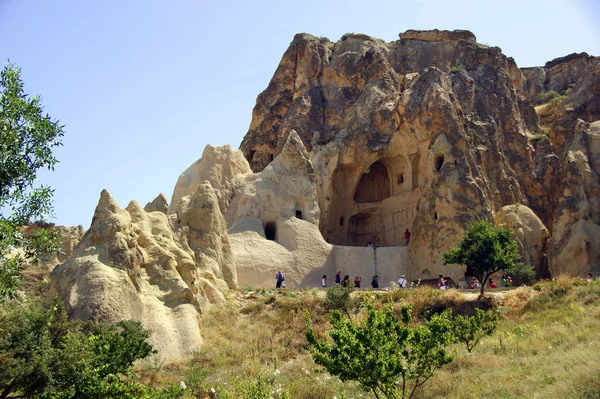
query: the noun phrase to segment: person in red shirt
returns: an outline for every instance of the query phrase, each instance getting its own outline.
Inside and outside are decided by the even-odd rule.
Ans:
[[[494,282],[492,278],[490,278],[489,281],[489,287],[492,288],[497,288],[497,286],[495,282]]]
[[[407,228],[404,233],[405,245],[408,245],[411,234]]]

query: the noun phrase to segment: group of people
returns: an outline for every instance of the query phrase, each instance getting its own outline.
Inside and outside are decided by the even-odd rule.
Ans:
[[[475,277],[470,277],[470,281],[467,277],[467,282],[466,289],[481,289],[481,282]],[[512,278],[509,276],[502,276],[500,283],[500,287],[503,288],[509,287],[513,287],[514,284]],[[491,276],[488,280],[487,284],[489,288],[498,288],[497,284]]]
[[[346,274],[342,280],[341,271],[337,271],[334,279],[334,283],[346,287],[350,287],[351,285],[350,276]],[[354,276],[353,285],[356,288],[361,288],[362,282],[362,277],[358,276]],[[372,279],[371,284],[373,288],[379,288],[378,281],[380,279],[378,275],[374,275]],[[323,274],[322,279],[322,287],[325,288],[328,286],[327,280],[327,276]]]

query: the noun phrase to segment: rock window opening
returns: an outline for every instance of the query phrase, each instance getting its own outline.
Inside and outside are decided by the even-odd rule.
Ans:
[[[354,199],[356,202],[365,203],[379,202],[386,198],[390,197],[390,181],[387,168],[385,165],[379,162],[376,162],[371,165],[367,173],[363,173],[355,192]]]
[[[397,184],[400,185],[404,182],[404,178],[403,174],[399,174],[397,180]]]
[[[300,210],[296,210],[296,218],[301,219],[302,219],[302,211]]]
[[[435,170],[439,172],[443,165],[444,161],[444,155],[442,154],[437,154],[435,160]]]
[[[437,220],[438,218],[437,212],[435,212],[434,215],[434,219]]]
[[[454,164],[457,165],[457,160],[455,158]]]
[[[256,150],[251,150],[249,154],[249,159],[251,162],[254,158],[254,156],[256,152]]]
[[[340,226],[344,226],[344,217],[342,216],[339,221]]]
[[[276,222],[267,222],[264,229],[265,235],[265,236],[268,240],[275,241],[276,239],[276,235],[277,231]]]
[[[274,154],[269,154],[269,162],[272,162],[274,159]]]

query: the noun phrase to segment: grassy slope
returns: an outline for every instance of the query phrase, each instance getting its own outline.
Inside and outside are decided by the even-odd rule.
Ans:
[[[558,282],[540,284],[534,288],[522,288],[508,293],[499,308],[502,315],[498,329],[493,336],[483,339],[470,356],[462,346],[455,346],[456,360],[438,373],[423,388],[418,398],[600,398],[600,281],[591,284],[562,280]],[[248,397],[249,393],[239,394],[248,385],[256,386],[256,376],[264,375],[263,388],[278,397],[277,389],[293,398],[330,398],[345,393],[345,397],[371,397],[353,382],[344,383],[326,373],[320,373],[305,348],[303,308],[310,311],[317,330],[325,335],[327,327],[327,312],[320,307],[323,291],[310,290],[299,292],[267,292],[232,295],[227,307],[213,309],[203,317],[205,345],[191,364],[147,367],[140,373],[145,381],[159,384],[169,381],[185,380],[191,388],[186,397],[207,397],[211,386],[224,397]],[[385,302],[393,302],[399,309],[402,304],[413,303],[415,315],[427,308],[436,309],[452,307],[468,311],[474,305],[481,306],[487,303],[467,301],[458,291],[417,290],[380,294],[362,293],[363,299],[369,299],[380,305]]]

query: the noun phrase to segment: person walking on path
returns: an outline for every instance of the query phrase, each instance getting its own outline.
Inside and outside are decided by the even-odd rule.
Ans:
[[[438,285],[441,290],[445,290],[449,288],[448,287],[446,284],[446,280],[443,277],[443,275],[439,275]]]
[[[411,234],[409,230],[407,228],[404,233],[405,245],[405,246],[408,245],[410,238]]]
[[[327,279],[326,275],[323,275],[322,280],[322,287],[325,288],[327,287]]]
[[[372,278],[372,280],[371,285],[372,283],[372,288],[379,288],[378,280],[381,278],[377,275],[374,275]]]
[[[350,285],[349,275],[346,275],[342,281],[342,286],[345,287],[349,287]]]
[[[407,278],[406,280],[405,275],[402,275],[400,279],[398,281],[399,288],[406,288],[407,284]]]
[[[335,281],[334,279],[335,284],[341,284],[341,271],[338,270],[335,276]]]
[[[285,279],[282,272],[281,271],[277,271],[276,276],[276,288],[282,288],[282,284],[285,288],[285,285],[283,285],[283,282]]]
[[[354,281],[354,287],[357,288],[361,288],[361,286],[362,278],[359,276],[355,276]]]

